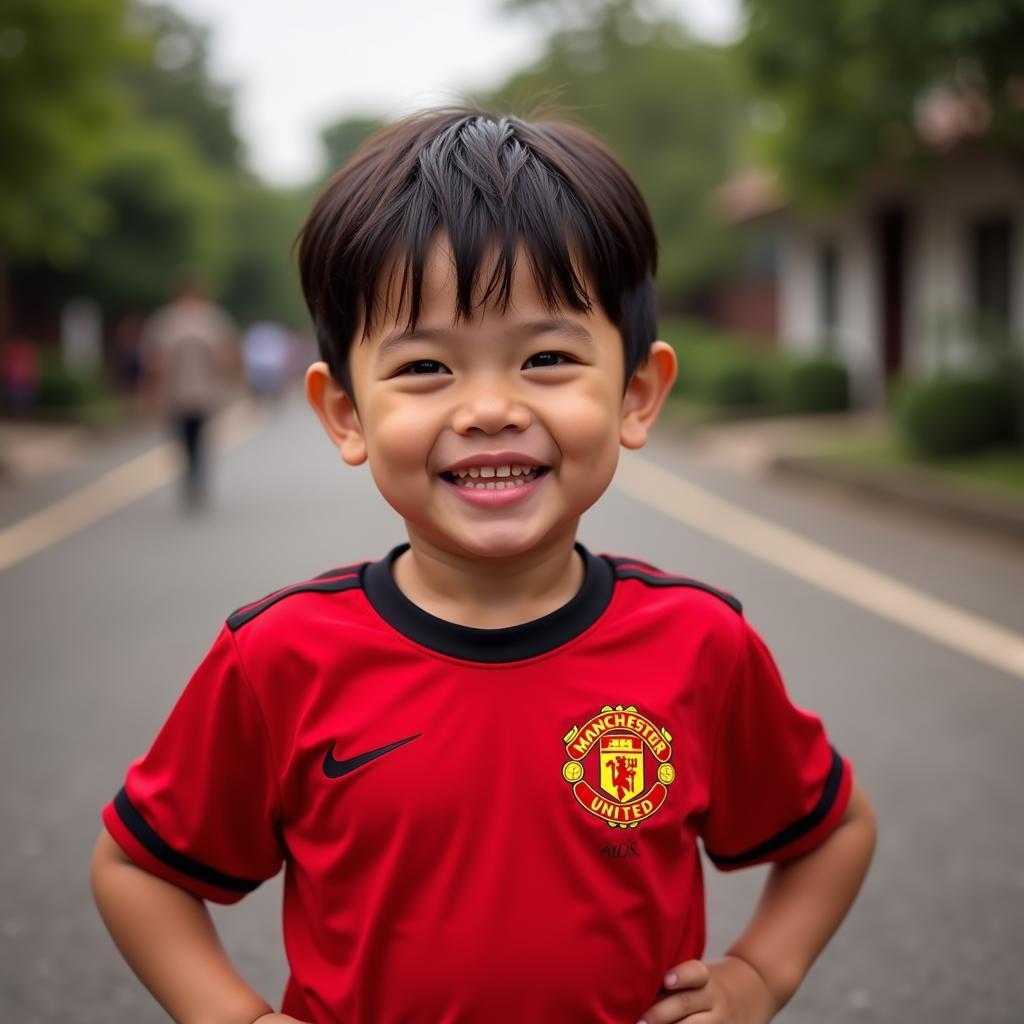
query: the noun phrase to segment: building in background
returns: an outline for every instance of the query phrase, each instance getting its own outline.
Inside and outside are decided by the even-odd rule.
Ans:
[[[722,213],[745,232],[748,258],[738,280],[725,294],[722,324],[754,334],[774,336],[781,347],[801,354],[832,354],[848,367],[857,404],[880,405],[888,383],[895,375],[925,376],[941,368],[973,366],[999,345],[1016,345],[1024,355],[1024,178],[1019,161],[972,138],[945,139],[926,174],[882,168],[851,198],[827,214],[806,215],[784,199],[770,174],[748,171],[725,184],[717,196]]]

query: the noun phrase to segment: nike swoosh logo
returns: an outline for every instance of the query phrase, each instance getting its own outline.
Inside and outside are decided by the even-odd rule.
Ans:
[[[369,762],[419,737],[421,733],[411,736],[344,760],[335,760],[334,755],[334,743],[330,745],[326,753],[323,763],[323,772],[329,779],[336,779],[349,773]]]

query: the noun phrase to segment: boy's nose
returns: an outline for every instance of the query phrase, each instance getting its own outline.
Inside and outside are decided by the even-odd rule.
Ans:
[[[477,429],[489,434],[496,434],[507,428],[525,430],[533,419],[528,408],[505,388],[496,383],[492,386],[478,388],[460,404],[453,418],[453,429],[460,434]]]

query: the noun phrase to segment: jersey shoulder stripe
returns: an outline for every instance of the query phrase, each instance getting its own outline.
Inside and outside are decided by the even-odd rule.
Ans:
[[[609,557],[615,571],[616,581],[636,580],[651,588],[673,587],[697,589],[710,594],[722,601],[740,615],[743,610],[742,604],[734,595],[705,583],[688,577],[665,573],[646,562],[631,558],[621,557]]]
[[[606,556],[608,561],[617,569],[620,567],[637,567],[646,569],[655,572],[661,572],[658,568],[652,564],[636,558],[621,556]]]
[[[242,606],[227,617],[226,624],[231,632],[235,632],[249,622],[280,601],[299,593],[337,593],[352,589],[358,589],[362,586],[360,571],[364,562],[360,564],[330,571],[307,581],[277,590],[257,601]]]
[[[355,573],[358,574],[366,563],[364,562],[360,562],[329,570],[318,575],[312,578],[318,580],[332,578]]]

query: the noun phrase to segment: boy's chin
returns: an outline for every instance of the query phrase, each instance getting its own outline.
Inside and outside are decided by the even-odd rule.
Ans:
[[[429,542],[455,556],[490,562],[522,557],[541,548],[556,544],[562,539],[571,546],[575,538],[575,528],[559,531],[555,534],[538,535],[533,531],[519,529],[485,528],[476,531],[463,533],[457,536],[445,535],[431,537]]]

